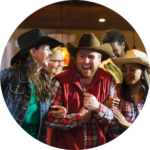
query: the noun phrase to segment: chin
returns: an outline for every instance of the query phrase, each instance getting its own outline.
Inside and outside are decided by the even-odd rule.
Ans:
[[[80,76],[84,78],[89,78],[93,77],[93,74],[82,74],[81,72]]]
[[[129,86],[135,84],[131,82],[126,82],[127,86],[128,84]]]
[[[46,67],[48,67],[48,63],[45,63],[44,65],[44,69]]]

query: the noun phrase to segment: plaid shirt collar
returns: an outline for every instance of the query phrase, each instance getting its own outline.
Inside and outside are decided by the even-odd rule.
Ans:
[[[141,88],[144,92],[143,95],[142,100],[146,100],[146,98],[143,98],[147,96],[146,93],[146,89],[144,85],[142,83]],[[133,94],[131,88],[129,86],[130,92],[131,97],[133,101],[134,102],[135,102]],[[142,103],[144,103],[143,101]]]
[[[72,83],[76,84],[79,88],[82,92],[83,91],[84,94],[86,92],[86,90],[82,83],[81,78],[81,77],[77,71],[75,64],[72,68],[73,78],[73,79]],[[104,77],[101,71],[103,69],[99,68],[98,69],[94,76],[93,80],[91,84],[91,87],[97,82],[100,80],[102,80]]]

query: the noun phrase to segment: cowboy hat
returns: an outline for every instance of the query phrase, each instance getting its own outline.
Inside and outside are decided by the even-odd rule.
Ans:
[[[114,64],[118,65],[122,65],[128,63],[136,63],[141,64],[147,67],[149,67],[149,61],[147,56],[146,53],[143,52],[138,50],[128,50],[126,53],[125,57],[123,58],[119,58],[113,59]]]
[[[57,40],[47,36],[45,34],[41,29],[34,29],[32,30],[31,30],[19,36],[17,40],[18,44],[20,48],[20,50],[11,60],[11,65],[13,65],[19,57],[20,56],[28,52],[30,52],[28,51],[36,45],[39,44],[43,45],[41,44],[49,44],[51,49],[52,49],[60,45],[64,44],[63,42],[57,41]]]
[[[70,42],[67,43],[67,47],[68,51],[73,58],[77,57],[76,56],[77,51],[81,49],[84,49],[95,50],[101,54],[102,54],[102,61],[107,59],[111,57],[113,53],[113,51],[111,45],[107,43],[105,44],[100,45],[100,43],[93,33],[89,34],[82,34],[84,35],[80,38],[79,42],[78,47],[74,47]]]

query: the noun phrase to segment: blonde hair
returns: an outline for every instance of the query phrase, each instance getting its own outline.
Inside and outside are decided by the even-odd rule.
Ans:
[[[61,53],[62,51],[61,47],[58,47],[51,49],[52,55],[50,56],[50,60],[52,58],[54,54],[56,54],[60,49]]]

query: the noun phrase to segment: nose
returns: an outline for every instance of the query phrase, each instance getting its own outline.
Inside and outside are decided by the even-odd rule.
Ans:
[[[111,58],[115,58],[117,56],[115,52],[114,51],[111,57]]]
[[[60,67],[61,66],[61,62],[59,61],[58,60],[57,66]]]
[[[48,52],[49,57],[50,56],[52,55],[52,51],[50,49]]]
[[[127,70],[123,73],[124,75],[125,76],[126,76],[130,74],[130,72],[131,71]]]
[[[89,58],[87,56],[84,60],[84,61],[87,65],[89,62]]]

